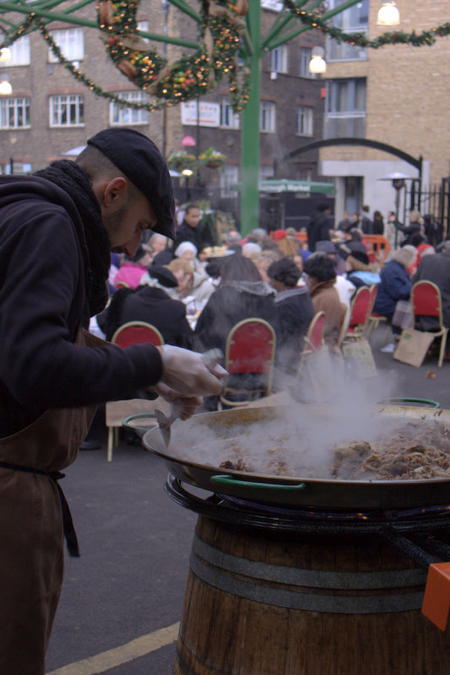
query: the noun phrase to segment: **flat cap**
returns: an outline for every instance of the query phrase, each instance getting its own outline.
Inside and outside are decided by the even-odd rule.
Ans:
[[[156,215],[157,223],[153,231],[164,235],[173,239],[175,232],[175,207],[172,184],[168,168],[164,159],[156,145],[146,136],[134,130],[121,127],[115,127],[100,131],[89,139],[87,144],[97,148],[104,155],[140,190],[148,200]]]

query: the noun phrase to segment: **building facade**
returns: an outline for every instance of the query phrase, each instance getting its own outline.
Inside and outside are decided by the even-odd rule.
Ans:
[[[387,144],[417,159],[422,158],[422,188],[425,192],[450,174],[450,125],[446,112],[450,103],[450,43],[448,38],[438,38],[433,46],[414,47],[409,45],[394,45],[376,49],[365,49],[329,41],[327,45],[326,99],[324,121],[324,138],[352,137],[356,139],[369,139]],[[400,216],[404,217],[409,207],[408,193],[413,182],[417,188],[419,172],[417,168],[393,154],[358,145],[324,147],[320,151],[320,169],[322,174],[336,180],[336,217],[340,218],[343,212],[359,211],[364,204],[385,214],[395,209],[396,192],[390,181],[383,178],[397,172],[407,175],[406,187],[401,193]],[[447,0],[425,0],[419,3],[408,0],[397,0],[401,23],[398,29],[407,32],[415,31],[419,33],[444,23],[449,20]],[[376,0],[363,0],[344,13],[335,17],[336,24],[347,32],[365,30],[372,39],[390,29],[375,25],[380,3]],[[421,205],[422,213],[427,213],[432,208],[424,194]],[[329,0],[329,5],[336,4],[339,0]]]

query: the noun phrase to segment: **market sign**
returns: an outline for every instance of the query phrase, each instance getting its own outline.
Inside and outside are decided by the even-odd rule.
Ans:
[[[335,187],[333,183],[284,179],[269,179],[260,181],[259,186],[259,192],[274,193],[293,192],[300,193],[316,193],[328,195],[334,195]]]
[[[183,125],[201,126],[208,127],[218,127],[220,124],[220,106],[218,103],[204,102],[200,102],[200,107],[198,111],[198,103],[197,100],[186,102],[181,103],[181,121]]]

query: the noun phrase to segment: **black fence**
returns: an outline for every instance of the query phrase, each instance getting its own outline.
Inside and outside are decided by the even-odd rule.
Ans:
[[[407,212],[410,210],[416,210],[420,212],[422,216],[428,214],[441,226],[444,238],[450,237],[450,177],[442,179],[440,184],[432,186],[427,190],[420,190],[418,181],[414,180],[407,186],[403,207],[403,214],[401,214],[400,220],[405,223],[407,222]]]

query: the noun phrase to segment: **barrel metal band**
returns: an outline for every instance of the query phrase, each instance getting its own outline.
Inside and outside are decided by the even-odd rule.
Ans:
[[[205,562],[193,549],[190,563],[192,572],[202,581],[224,592],[256,602],[296,610],[350,614],[370,614],[409,611],[420,609],[422,603],[423,593],[414,591],[407,593],[403,593],[384,595],[359,595],[351,596],[319,594],[315,594],[283,588],[278,588],[265,584],[256,584],[251,579],[259,578],[269,582],[275,579],[260,576],[256,577],[249,573],[250,581],[233,576],[230,572],[245,574],[242,570],[222,569],[213,565],[212,561]],[[341,586],[340,589],[357,590],[357,586]],[[284,576],[281,583],[287,584],[291,583]]]

